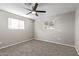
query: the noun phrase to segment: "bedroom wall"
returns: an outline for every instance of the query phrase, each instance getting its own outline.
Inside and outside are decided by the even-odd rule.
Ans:
[[[35,37],[37,40],[48,41],[46,42],[51,42],[54,43],[52,42],[62,44],[70,46],[74,46],[74,42],[75,36],[74,37],[75,33],[74,31],[75,31],[74,27],[75,29],[75,12],[73,11],[74,12],[70,12],[59,15],[57,15],[55,19],[53,19],[53,16],[46,18],[48,17],[41,19],[37,19],[35,22]],[[49,30],[51,29],[48,30],[44,28],[44,22],[47,21],[51,21],[49,20],[55,20],[54,25],[55,30],[54,28],[54,30]]]
[[[33,38],[34,36],[33,37],[34,31],[34,21],[26,18],[24,17],[19,16],[5,11],[0,10],[0,49],[1,47],[5,47],[5,46],[13,44],[24,41],[27,41]],[[25,29],[23,30],[14,30],[8,29],[8,18],[12,17],[11,18],[19,19],[24,21]]]
[[[76,16],[75,21],[75,47],[79,55],[79,5],[76,11],[75,18]]]

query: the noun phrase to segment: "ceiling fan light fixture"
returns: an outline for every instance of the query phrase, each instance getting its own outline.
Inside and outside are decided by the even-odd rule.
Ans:
[[[36,14],[36,12],[34,11],[32,11],[32,14]]]
[[[26,9],[30,11],[30,12],[25,15],[27,15],[31,13],[37,16],[39,15],[36,13],[46,13],[46,11],[44,11],[40,10],[42,11],[38,10],[37,11],[38,3],[34,3],[34,6],[32,6],[32,10],[27,8]]]

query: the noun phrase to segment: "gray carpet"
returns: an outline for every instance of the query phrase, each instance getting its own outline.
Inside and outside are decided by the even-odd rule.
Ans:
[[[46,42],[37,40],[32,40],[30,41],[18,44],[17,45],[6,48],[0,50],[0,56],[77,56],[78,55],[75,49],[75,48],[70,47],[66,46],[60,45],[53,43]]]

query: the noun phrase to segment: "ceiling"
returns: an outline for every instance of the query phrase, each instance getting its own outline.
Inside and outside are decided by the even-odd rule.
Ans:
[[[38,8],[36,9],[41,10],[45,10],[48,12],[44,13],[38,13],[39,16],[37,18],[36,16],[32,14],[26,15],[29,11],[23,8],[25,8],[26,7],[30,9],[31,9],[34,4],[30,3],[31,4],[27,3],[26,2],[26,6],[24,3],[0,3],[0,9],[3,10],[16,14],[22,16],[33,19],[41,18],[46,17],[48,17],[61,14],[73,11],[75,11],[77,6],[79,5],[78,3],[39,3]]]

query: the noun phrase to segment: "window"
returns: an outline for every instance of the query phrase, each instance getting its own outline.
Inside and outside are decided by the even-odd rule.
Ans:
[[[10,18],[8,18],[8,29],[24,29],[24,21],[16,19]]]

